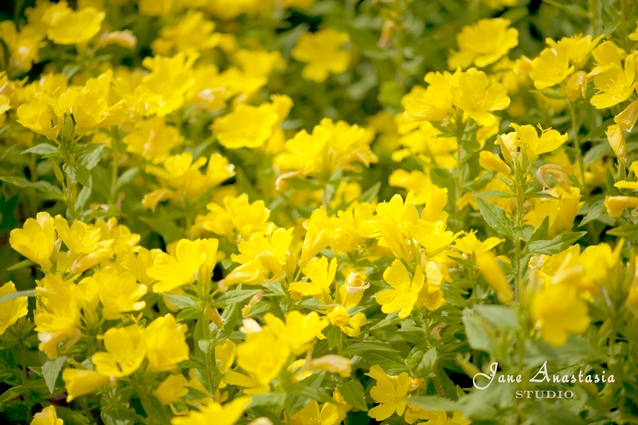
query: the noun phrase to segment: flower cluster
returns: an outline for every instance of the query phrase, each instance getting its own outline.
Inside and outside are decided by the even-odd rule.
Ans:
[[[633,423],[638,413],[638,144],[632,132],[638,118],[635,66],[638,55],[638,10],[629,2],[547,2],[526,6],[515,0],[423,2],[398,0],[343,2],[304,0],[99,0],[74,2],[39,0],[13,3],[13,20],[0,21],[0,266],[0,373],[5,391],[0,398],[0,422],[36,424],[287,425],[390,424],[467,425],[474,423]],[[516,393],[536,390],[529,382],[506,382],[505,376],[530,376],[548,359],[554,375],[615,375],[615,380],[546,383],[537,388],[573,393],[576,400],[516,399]],[[497,384],[478,390],[471,383],[498,362]]]

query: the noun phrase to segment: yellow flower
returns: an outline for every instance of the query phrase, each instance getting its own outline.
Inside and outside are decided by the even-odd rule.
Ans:
[[[30,425],[64,425],[64,421],[60,418],[58,418],[54,405],[50,405],[34,415]]]
[[[163,406],[171,404],[185,396],[188,392],[187,386],[188,382],[184,376],[180,373],[176,374],[171,374],[166,377],[154,392],[155,395]]]
[[[133,325],[122,328],[110,328],[104,335],[104,345],[107,352],[99,352],[93,355],[92,359],[96,371],[103,375],[119,378],[129,376],[139,368],[145,357],[145,351],[142,341],[142,329],[137,325]]]
[[[489,252],[485,252],[476,256],[475,262],[479,268],[480,273],[492,289],[493,289],[501,303],[507,303],[513,301],[513,292],[507,280],[507,276],[495,259],[493,254]]]
[[[78,220],[74,221],[70,228],[67,221],[60,215],[55,216],[55,226],[59,236],[69,250],[75,253],[90,253],[99,248],[99,244],[101,237],[101,229],[93,225],[88,225]]]
[[[22,71],[27,72],[31,70],[33,63],[38,63],[40,60],[38,53],[40,48],[44,43],[42,41],[45,35],[40,32],[35,26],[29,25],[24,26],[19,32],[14,22],[9,20],[5,20],[0,23],[0,37],[7,47],[10,54],[8,59],[9,65]]]
[[[44,271],[49,271],[52,265],[50,259],[52,253],[55,247],[56,236],[54,226],[54,221],[47,212],[38,212],[36,219],[30,218],[25,221],[22,229],[12,229],[9,241],[12,248],[32,261],[40,265]]]
[[[638,208],[638,197],[620,196],[606,196],[604,204],[610,217],[620,217],[625,209],[630,208]]]
[[[330,322],[333,326],[338,326],[342,332],[351,337],[357,336],[361,332],[361,328],[367,321],[365,314],[362,312],[357,313],[351,317],[346,308],[342,305],[338,305],[330,310],[327,315]]]
[[[602,35],[594,39],[589,35],[583,37],[581,33],[570,37],[564,37],[560,40],[558,42],[549,38],[546,39],[546,43],[551,47],[555,49],[564,48],[569,59],[577,69],[583,68],[586,63],[590,53],[597,45],[604,36]]]
[[[331,28],[329,28],[313,33],[305,32],[299,39],[297,43],[290,53],[296,61],[308,63],[302,70],[303,79],[319,82],[325,81],[330,73],[339,74],[346,70],[350,61],[350,53],[342,50],[342,45],[350,38],[347,34],[339,32]]]
[[[242,103],[235,110],[224,116],[216,118],[212,127],[219,143],[223,146],[230,149],[236,149],[244,147],[257,148],[267,143],[269,139],[283,135],[278,130],[281,123],[288,115],[292,106],[292,100],[287,96],[272,96],[273,103],[264,103],[257,107]]]
[[[154,54],[169,55],[173,52],[202,51],[208,50],[216,47],[221,38],[220,34],[213,32],[215,28],[215,23],[205,19],[203,13],[199,11],[189,10],[186,14],[181,16],[174,26],[170,27],[163,27],[160,31],[160,36],[150,44]]]
[[[458,87],[452,87],[452,100],[454,105],[463,110],[464,114],[464,120],[468,116],[476,121],[480,126],[490,126],[496,121],[496,117],[489,112],[506,109],[510,102],[506,89],[501,83],[492,83],[488,88],[488,79],[486,74],[473,68],[458,76]]]
[[[377,293],[376,300],[382,307],[382,312],[387,313],[391,313],[399,311],[399,318],[405,318],[409,316],[417,300],[420,291],[424,283],[424,277],[420,264],[417,268],[412,279],[406,268],[400,260],[395,260],[390,267],[386,269],[383,275],[384,279],[393,289],[387,289]]]
[[[424,79],[429,85],[426,90],[418,90],[412,98],[405,104],[406,114],[409,120],[414,121],[443,121],[447,119],[449,114],[453,112],[452,95],[452,86],[458,85],[457,81],[461,72],[458,68],[455,74],[434,72],[427,73]]]
[[[496,171],[504,175],[510,175],[511,171],[510,167],[499,157],[491,152],[487,151],[481,151],[479,155],[479,163],[484,169],[489,170]]]
[[[39,341],[39,349],[52,359],[56,358],[58,354],[58,344],[64,340],[70,340],[62,349],[63,353],[80,339],[81,333],[79,327],[81,323],[80,307],[84,297],[80,288],[72,282],[63,280],[59,274],[47,274],[43,279],[39,281],[36,290],[38,296],[37,313],[34,318]]]
[[[565,143],[568,139],[568,134],[561,135],[558,131],[551,129],[542,129],[539,124],[541,131],[541,136],[539,137],[535,128],[530,125],[526,125],[520,126],[513,123],[510,126],[514,128],[522,146],[526,147],[526,154],[530,161],[535,161],[541,154],[551,152],[553,151]]]
[[[182,239],[177,242],[174,255],[170,255],[165,253],[160,253],[155,259],[153,266],[149,267],[147,271],[148,276],[159,281],[154,286],[155,292],[168,292],[181,286],[191,283],[197,279],[195,275],[203,264],[207,261],[215,261],[218,243],[217,239],[210,239],[214,246],[212,250],[199,239],[194,241],[186,239]]]
[[[83,134],[90,130],[122,124],[129,117],[131,109],[128,106],[126,100],[121,100],[113,104],[108,101],[111,90],[111,86],[113,71],[108,70],[96,78],[89,79],[84,88],[75,97],[72,109],[73,116],[75,123],[75,131],[79,134]]]
[[[249,240],[253,234],[267,234],[274,230],[274,223],[268,221],[270,215],[270,211],[265,205],[264,200],[258,200],[250,204],[247,194],[242,194],[236,197],[230,195],[223,198],[223,207],[215,203],[208,203],[207,208],[210,212],[205,216],[198,216],[191,232],[196,236],[204,229],[219,235],[224,235],[231,241],[235,243],[244,240]]]
[[[57,138],[60,132],[62,123],[56,108],[50,108],[53,100],[45,96],[37,96],[30,99],[29,103],[23,103],[17,110],[17,122],[32,131],[53,140]]]
[[[323,118],[318,126],[314,127],[311,136],[304,130],[297,133],[294,138],[285,142],[285,151],[275,159],[275,164],[285,170],[293,170],[298,171],[305,175],[315,175],[323,173],[329,176],[339,167],[343,170],[358,171],[359,167],[353,163],[361,161],[367,168],[371,163],[375,163],[379,160],[369,147],[374,135],[357,125],[350,125],[344,121],[339,121],[335,124],[330,118]],[[284,174],[279,178],[285,178]]]
[[[110,378],[99,373],[98,372],[84,369],[73,369],[67,368],[62,371],[62,376],[67,392],[67,403],[71,402],[73,399],[92,392],[101,387],[110,381]]]
[[[518,45],[518,30],[514,28],[509,28],[511,21],[507,19],[499,18],[493,19],[483,19],[471,26],[464,26],[459,34],[456,35],[457,43],[459,47],[459,51],[452,54],[448,60],[449,69],[456,69],[457,67],[466,68],[472,64],[480,68],[484,67],[495,62],[506,54],[514,47]]]
[[[340,424],[346,415],[336,404],[330,403],[325,403],[320,410],[316,400],[311,400],[310,403],[306,404],[302,409],[293,415],[292,414],[291,421],[292,425],[336,425]]]
[[[622,131],[631,131],[635,124],[638,119],[638,99],[637,101],[632,102],[619,114],[614,118],[615,123],[619,126]]]
[[[265,326],[261,331],[247,335],[244,343],[240,344],[237,348],[237,364],[245,371],[254,374],[256,380],[259,384],[264,385],[269,384],[271,380],[278,376],[284,365],[290,355],[290,348],[286,341],[281,339],[279,334],[270,326]]]
[[[529,73],[530,78],[534,81],[535,88],[540,90],[553,86],[562,82],[569,75],[574,71],[574,67],[569,65],[569,58],[566,47],[562,46],[555,47],[557,48],[552,47],[544,49],[537,58],[532,61],[532,67]]]
[[[532,317],[540,331],[541,338],[553,346],[559,346],[565,343],[569,333],[576,335],[582,334],[589,326],[591,320],[588,314],[588,304],[578,296],[574,288],[569,285],[550,285],[534,295],[531,308]]]
[[[125,30],[121,31],[109,31],[102,33],[96,45],[96,49],[98,49],[110,45],[117,45],[121,47],[133,50],[137,43],[137,38],[133,34],[131,30]]]
[[[106,12],[102,12],[92,7],[87,7],[77,11],[66,8],[62,13],[53,15],[54,17],[47,32],[48,38],[57,44],[67,45],[68,44],[80,44],[88,41],[99,32],[103,20]]]
[[[586,98],[588,79],[587,73],[583,71],[578,71],[569,77],[564,88],[564,94],[562,90],[560,95],[564,95],[569,101],[573,102],[580,97]]]
[[[268,312],[264,317],[267,327],[273,329],[277,336],[289,346],[293,354],[298,355],[304,353],[312,348],[312,343],[317,335],[319,335],[323,329],[327,327],[329,322],[325,318],[321,318],[315,311],[305,315],[295,309],[286,315],[285,322]]]
[[[108,320],[112,320],[123,317],[123,313],[142,310],[146,305],[145,302],[140,300],[147,291],[147,286],[138,284],[133,273],[126,271],[119,271],[112,267],[107,267],[97,272],[89,278],[89,284],[98,288],[99,296],[103,306],[103,315]]]
[[[123,140],[127,145],[127,152],[135,153],[148,160],[152,160],[156,164],[160,162],[170,155],[170,150],[182,143],[183,139],[177,128],[171,125],[167,125],[164,118],[159,116],[146,120],[138,121],[135,126],[134,132],[128,134]]]
[[[305,296],[311,296],[328,295],[330,287],[335,278],[337,267],[337,259],[333,258],[329,263],[327,257],[322,257],[315,261],[311,261],[304,269],[304,274],[311,281],[307,282],[300,281],[290,283],[288,290],[298,292]]]
[[[155,372],[168,371],[172,369],[179,363],[189,358],[189,347],[185,339],[186,325],[178,324],[170,313],[154,320],[143,332],[142,337],[143,346],[146,350],[148,361],[148,369]]]
[[[215,346],[215,360],[217,364],[220,364],[220,372],[223,373],[228,372],[232,367],[236,354],[236,346],[229,338],[226,341],[222,343]]]
[[[536,173],[536,177],[546,190],[550,188],[549,184],[545,178],[545,174],[550,174],[563,189],[564,191],[569,192],[573,181],[568,177],[571,175],[575,175],[575,167],[571,165],[546,164],[540,167],[539,167]]]
[[[170,14],[173,7],[174,0],[139,0],[138,6],[140,14],[147,16],[157,17],[160,16],[166,16]]]
[[[559,187],[547,192],[553,197],[549,198],[537,198],[533,200],[533,207],[524,215],[524,222],[538,228],[547,216],[549,219],[549,231],[548,235],[550,239],[561,233],[572,231],[574,220],[583,204],[580,202],[581,196],[579,189],[573,186],[567,191]]]
[[[171,425],[209,425],[214,418],[215,425],[234,425],[243,415],[245,408],[251,400],[251,397],[239,397],[223,405],[216,402],[201,406],[199,411],[191,411],[185,416],[177,416],[171,419]]]
[[[635,67],[633,55],[628,55],[625,60],[624,69],[622,67],[619,59],[615,60],[602,71],[594,77],[594,85],[599,92],[591,98],[591,104],[598,109],[609,108],[628,99],[634,91],[635,86]]]
[[[287,230],[283,229],[277,229],[265,236],[260,234],[253,234],[249,241],[241,241],[238,246],[240,255],[232,254],[231,259],[235,262],[243,264],[236,268],[226,277],[225,282],[226,286],[242,283],[250,285],[262,285],[269,271],[273,276],[272,280],[280,280],[284,278],[286,274],[285,266],[289,256],[289,249],[292,238],[293,228]]]
[[[629,289],[627,299],[627,303],[634,313],[638,315],[638,285],[633,284]]]
[[[622,130],[619,125],[612,125],[607,128],[606,133],[607,138],[609,143],[612,148],[618,159],[627,164],[628,159],[627,146],[625,138]]]
[[[160,116],[165,116],[183,106],[185,93],[193,83],[191,68],[198,57],[197,53],[180,54],[171,58],[167,58],[162,56],[146,57],[142,62],[143,66],[151,70],[149,74],[144,77],[140,85],[136,90],[146,99],[148,104],[145,114],[148,116],[156,114]]]
[[[401,417],[406,409],[407,404],[404,399],[409,391],[411,380],[409,376],[406,372],[402,372],[399,376],[388,376],[379,365],[374,365],[370,368],[370,372],[366,374],[376,380],[376,384],[370,391],[370,395],[375,402],[380,404],[369,410],[368,415],[374,419],[381,422],[393,415],[395,412]]]
[[[332,354],[328,354],[317,358],[312,359],[310,366],[312,370],[325,370],[331,373],[338,373],[343,378],[347,378],[351,376],[351,360],[341,356]]]
[[[16,323],[18,319],[25,316],[28,312],[28,297],[19,297],[0,303],[0,336],[6,331],[8,327]],[[6,295],[17,292],[13,282],[10,281],[0,287],[0,299]]]

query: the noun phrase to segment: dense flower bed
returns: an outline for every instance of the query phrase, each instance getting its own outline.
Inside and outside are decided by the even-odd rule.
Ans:
[[[0,419],[1,423],[62,424],[262,425],[469,424],[633,424],[638,414],[638,170],[636,70],[638,9],[633,1],[411,0],[78,0],[3,3],[0,18],[0,182]]]

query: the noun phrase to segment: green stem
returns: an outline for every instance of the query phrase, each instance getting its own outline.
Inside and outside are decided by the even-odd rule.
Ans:
[[[113,142],[113,147],[112,170],[111,193],[111,204],[115,204],[117,197],[117,190],[118,168],[118,153],[115,144],[115,139]]]
[[[458,215],[458,202],[460,198],[461,194],[461,184],[460,177],[462,162],[461,140],[463,136],[465,130],[462,122],[462,112],[459,111],[457,114],[456,125],[457,151],[456,152],[456,172],[454,177],[456,189],[455,194],[455,211]]]
[[[67,200],[66,200],[69,211],[70,219],[75,220],[76,216],[75,204],[76,192],[76,187],[74,181],[73,183],[67,174],[66,176],[66,192]]]
[[[89,420],[92,424],[94,419],[90,409],[86,400],[86,396],[82,396],[78,398],[79,402],[80,405],[85,415]]]
[[[517,236],[514,241],[515,247],[515,299],[518,303],[519,298],[522,293],[521,264],[521,239]],[[524,188],[521,180],[526,177],[524,171],[522,177],[518,171],[515,178],[517,205],[515,220],[515,225],[519,227],[522,223],[523,215],[523,206],[525,197],[524,192]]]
[[[569,106],[570,110],[573,130],[574,136],[574,146],[576,150],[578,163],[580,172],[580,176],[582,184],[582,195],[584,199],[587,195],[587,187],[585,178],[585,174],[583,157],[579,141],[577,124],[576,117],[576,112],[572,102],[568,101]]]

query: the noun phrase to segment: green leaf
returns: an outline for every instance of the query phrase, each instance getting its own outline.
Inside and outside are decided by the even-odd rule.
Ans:
[[[42,374],[44,378],[45,382],[50,393],[54,392],[56,386],[56,382],[62,368],[65,363],[67,358],[66,356],[62,356],[55,359],[46,361],[42,366]]]
[[[530,238],[530,241],[546,240],[548,236],[549,226],[549,216],[547,216],[542,222],[541,224],[532,235]]]
[[[138,396],[139,397],[145,412],[146,412],[147,416],[155,420],[155,422],[165,425],[169,425],[169,418],[165,408],[160,402],[155,395],[143,393]]]
[[[347,403],[360,410],[364,411],[368,411],[368,407],[365,401],[364,389],[362,385],[358,380],[352,380],[345,383],[336,385],[339,392]]]
[[[77,163],[65,163],[63,167],[64,172],[66,173],[71,180],[78,182],[87,187],[91,187],[91,175],[89,169],[85,166],[81,164]]]
[[[252,297],[262,289],[255,289],[253,290],[232,290],[225,293],[214,302],[212,306],[219,307],[223,307],[234,304],[242,302]]]
[[[118,188],[133,181],[139,174],[139,168],[134,168],[127,170],[120,175],[117,179],[117,180],[116,184]]]
[[[466,190],[471,192],[475,192],[484,188],[494,177],[497,173],[494,171],[488,171],[480,177],[477,181],[464,185],[463,186]]]
[[[169,302],[180,309],[193,308],[197,308],[198,306],[196,301],[187,296],[166,294],[162,294],[167,298]]]
[[[479,269],[478,268],[474,263],[467,259],[465,259],[459,256],[452,256],[454,257],[449,257],[454,261],[468,268],[475,270]]]
[[[605,233],[612,235],[620,237],[625,237],[634,240],[638,240],[638,225],[622,225],[608,231]]]
[[[101,409],[101,413],[100,415],[105,424],[106,425],[132,425],[137,423],[137,418],[135,412],[131,410],[121,410],[119,409],[106,407]]]
[[[328,333],[327,337],[329,349],[331,350],[337,346],[341,338],[341,330],[338,326],[333,326],[331,330]]]
[[[409,400],[410,404],[425,410],[432,411],[442,410],[449,411],[456,411],[460,410],[460,406],[457,402],[447,399],[436,396],[416,396],[404,400]]]
[[[168,244],[185,236],[184,231],[178,227],[175,221],[166,219],[146,217],[139,217],[139,220],[149,225],[153,231],[157,233],[162,236],[166,244]]]
[[[619,189],[615,187],[616,180],[612,172],[611,173],[611,169],[607,168],[606,181],[607,191],[610,196],[617,196],[621,194],[621,193]]]
[[[286,393],[282,393],[272,392],[267,394],[252,396],[251,401],[247,406],[246,409],[250,409],[256,406],[276,406],[283,407],[286,397]]]
[[[34,188],[40,197],[44,199],[54,199],[63,200],[64,198],[62,191],[58,188],[45,181],[39,181],[34,183],[22,177],[8,176],[0,176],[0,180],[20,188]]]
[[[606,209],[603,198],[593,203],[590,208],[587,214],[578,226],[580,227],[598,218]]]
[[[609,126],[614,124],[614,119],[613,117],[606,120],[599,126],[589,132],[585,137],[580,140],[580,145],[594,138],[598,138],[605,134],[605,132]]]
[[[59,152],[58,148],[52,144],[46,143],[41,143],[30,148],[22,152],[22,154],[33,153],[31,154],[46,155],[51,155],[58,154]]]
[[[361,356],[368,364],[380,366],[384,371],[390,375],[399,375],[400,373],[409,371],[405,363],[405,361],[398,352],[374,351],[369,351]]]
[[[7,267],[7,271],[11,271],[19,269],[25,267],[31,266],[36,264],[36,263],[32,261],[27,259],[28,260],[24,260],[8,268]]]
[[[584,164],[585,166],[593,163],[604,156],[612,153],[613,151],[610,144],[606,142],[604,142],[594,146],[588,150],[583,159]]]
[[[327,395],[324,391],[314,388],[307,386],[296,385],[288,389],[288,393],[299,396],[306,397],[313,399],[321,403],[331,403],[336,404],[336,401],[331,397]]]
[[[475,304],[474,307],[475,311],[495,326],[501,326],[516,331],[520,330],[520,325],[518,316],[512,308],[500,305],[493,305]]]
[[[525,241],[529,241],[531,237],[534,232],[534,226],[530,225],[523,224],[519,226],[514,226],[512,229],[512,233],[517,237]]]
[[[6,403],[14,399],[29,390],[27,388],[21,385],[14,387],[10,388],[4,392],[0,395],[0,406],[5,403]]]
[[[486,197],[491,197],[510,198],[517,196],[513,193],[496,190],[491,190],[484,192],[480,193],[476,193],[475,196]]]
[[[102,144],[91,152],[83,156],[79,163],[83,165],[89,170],[93,169],[99,162],[101,158],[101,154],[106,146],[106,144]]]
[[[484,351],[489,353],[493,353],[494,347],[494,342],[489,335],[480,319],[478,317],[469,315],[464,315],[462,319],[466,332],[468,343],[472,349]]]
[[[68,63],[63,67],[62,72],[62,74],[67,78],[65,79],[69,80],[80,70],[81,66],[80,64],[76,63]]]
[[[437,352],[436,348],[431,348],[425,352],[419,361],[414,372],[418,378],[426,378],[430,376],[434,369],[437,359]]]
[[[0,298],[0,304],[6,301],[7,301],[18,298],[25,297],[33,297],[37,296],[35,290],[25,290],[23,291],[19,291],[7,294]]]
[[[553,255],[562,252],[583,236],[587,234],[587,232],[574,232],[559,235],[551,240],[534,241],[529,243],[525,248],[525,252],[531,254],[540,254]]]
[[[508,217],[503,209],[479,196],[475,196],[480,209],[481,214],[488,224],[491,227],[500,234],[507,236],[512,239],[515,239],[512,229],[514,225],[513,221]]]
[[[388,343],[378,342],[365,341],[351,344],[344,350],[343,355],[358,355],[360,356],[370,351],[379,351],[394,352],[398,353],[398,351]]]
[[[72,409],[60,406],[55,406],[55,408],[58,418],[62,419],[65,425],[90,425],[90,421],[84,415],[77,411]]]
[[[560,100],[564,100],[564,98],[557,93],[548,92],[546,91],[538,90],[532,89],[534,90],[529,90],[530,93],[540,94],[552,99]]]
[[[360,197],[358,201],[360,203],[371,203],[378,194],[379,191],[381,187],[381,182],[377,182],[371,187],[363,193]]]

